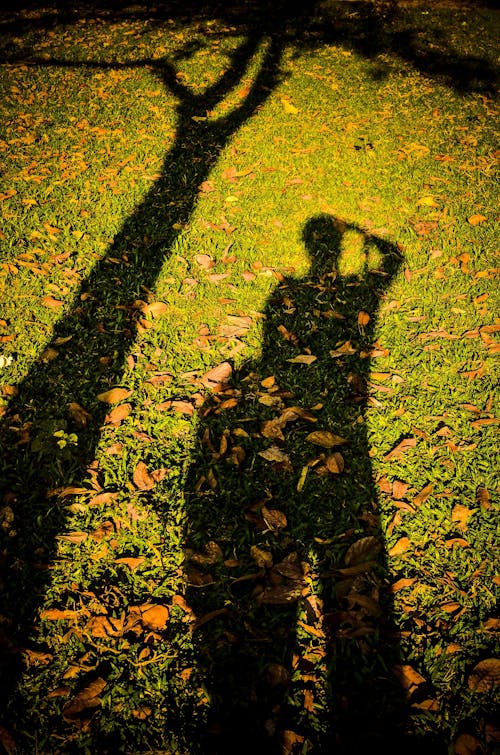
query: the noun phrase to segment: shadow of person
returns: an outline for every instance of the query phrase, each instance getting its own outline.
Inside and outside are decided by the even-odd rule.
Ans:
[[[234,372],[229,380],[218,385],[201,410],[199,453],[192,465],[186,493],[188,518],[186,575],[188,602],[197,618],[193,631],[209,683],[212,714],[204,750],[217,753],[260,750],[266,752],[322,752],[362,753],[377,744],[397,753],[404,731],[404,701],[392,667],[398,662],[397,634],[392,621],[389,582],[373,476],[367,408],[384,411],[370,389],[370,362],[385,351],[375,340],[379,307],[401,262],[397,246],[358,227],[324,214],[307,221],[302,236],[312,263],[307,276],[283,278],[270,297],[264,312],[261,356]]]

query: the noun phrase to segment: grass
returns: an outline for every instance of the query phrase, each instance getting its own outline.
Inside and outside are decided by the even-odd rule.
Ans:
[[[498,634],[496,376],[498,317],[496,224],[497,104],[495,91],[498,12],[482,5],[364,2],[328,1],[305,9],[166,5],[28,5],[2,14],[1,248],[2,576],[1,640],[4,711],[0,739],[5,753],[188,753],[205,752],[360,753],[377,744],[387,752],[498,753]]]

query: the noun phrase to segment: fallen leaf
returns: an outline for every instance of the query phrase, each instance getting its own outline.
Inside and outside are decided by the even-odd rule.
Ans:
[[[417,443],[416,438],[406,438],[399,443],[389,452],[383,457],[385,461],[389,460],[399,458],[406,452],[410,449],[415,447]]]
[[[250,554],[252,558],[255,562],[258,567],[263,568],[271,568],[273,564],[273,560],[272,555],[269,551],[264,550],[253,544],[250,549]]]
[[[48,609],[41,611],[40,616],[41,619],[52,621],[57,620],[72,620],[78,617],[80,612],[76,610],[66,609]]]
[[[99,696],[106,686],[107,682],[103,679],[99,677],[91,682],[85,687],[69,702],[63,707],[63,718],[68,722],[72,723],[78,714],[90,708],[98,707],[101,703]]]
[[[410,586],[413,585],[417,578],[401,578],[391,585],[390,590],[393,593]]]
[[[46,296],[42,299],[42,303],[44,307],[55,309],[59,308],[63,306],[63,302],[55,299],[54,297],[50,296]]]
[[[453,744],[453,751],[454,755],[483,755],[484,751],[481,744],[473,735],[467,734],[460,734]]]
[[[205,254],[197,254],[194,258],[198,266],[203,269],[207,270],[213,268],[215,264],[214,258],[209,255]]]
[[[426,680],[414,669],[410,665],[404,664],[402,665],[396,665],[393,669],[396,676],[406,691],[411,695],[420,685],[425,684]]]
[[[472,214],[468,219],[468,223],[473,226],[476,226],[486,221],[487,221],[487,217],[483,215],[479,214]]]
[[[141,607],[141,618],[144,627],[154,630],[161,630],[165,629],[169,619],[169,611],[166,606],[158,604],[147,604]]]
[[[258,453],[258,455],[268,461],[281,463],[282,462],[286,463],[290,463],[290,460],[287,454],[281,450],[278,446],[272,445],[267,449]]]
[[[74,544],[78,544],[84,542],[88,537],[88,533],[81,531],[76,531],[68,533],[59,535],[58,534],[57,539]]]
[[[474,514],[474,511],[461,504],[456,504],[453,509],[452,514],[452,521],[458,523],[460,529],[464,532],[467,527],[469,517]]]
[[[86,409],[76,402],[71,402],[68,406],[68,412],[70,416],[75,423],[78,427],[83,428],[87,426],[89,422],[92,418],[92,416]]]
[[[299,113],[299,109],[290,102],[288,98],[284,97],[281,97],[280,100],[285,112],[286,113],[291,114],[295,114]]]
[[[366,536],[354,542],[348,549],[344,557],[344,563],[348,566],[353,566],[373,560],[381,550],[381,544],[379,540],[373,536]]]
[[[370,320],[370,316],[367,312],[363,311],[359,311],[357,319],[358,325],[359,327],[363,327],[367,325],[368,324]]]
[[[116,387],[102,393],[97,396],[97,399],[103,403],[114,404],[119,402],[131,396],[133,391],[123,388]]]
[[[500,659],[496,658],[488,658],[478,663],[474,668],[469,676],[467,681],[469,689],[475,692],[488,692],[500,684]]]
[[[267,507],[263,506],[261,510],[261,514],[266,524],[269,529],[274,530],[285,528],[287,525],[287,519],[285,515],[282,511],[275,509],[268,509]]]
[[[278,663],[270,663],[267,667],[265,672],[266,678],[271,687],[284,686],[288,686],[291,680],[291,674],[284,666]]]
[[[345,342],[345,343],[333,350],[329,352],[331,357],[335,358],[352,355],[356,353],[356,349],[352,347],[350,340]]]
[[[410,541],[408,537],[401,537],[396,543],[388,552],[388,556],[392,557],[401,555],[407,551],[410,546]]]
[[[287,362],[297,364],[307,364],[307,365],[311,364],[317,360],[316,356],[308,354],[301,354],[297,356],[286,360]]]
[[[232,374],[232,366],[227,362],[223,362],[218,365],[207,372],[202,376],[201,381],[204,386],[212,389],[218,386],[227,384]]]
[[[98,494],[89,499],[88,504],[92,506],[104,505],[113,503],[118,497],[118,493],[114,492],[106,491]]]
[[[326,458],[325,463],[328,470],[331,474],[340,474],[344,469],[345,465],[344,460],[342,456],[339,452],[335,452]]]
[[[414,497],[413,501],[413,505],[418,507],[428,499],[431,494],[433,490],[433,484],[429,483]]]
[[[112,409],[106,416],[104,420],[104,424],[111,424],[118,425],[129,415],[132,410],[131,404],[125,403],[126,404],[121,404]]]
[[[296,750],[296,745],[302,745],[304,742],[304,736],[297,733],[291,730],[284,730],[281,734],[281,755],[292,755]]]
[[[325,430],[318,430],[312,432],[306,436],[306,440],[316,445],[326,448],[331,448],[347,443],[346,439],[342,437]]]
[[[139,490],[149,490],[153,488],[155,483],[154,479],[150,474],[144,462],[139,462],[136,467],[133,473],[133,479],[134,483]]]

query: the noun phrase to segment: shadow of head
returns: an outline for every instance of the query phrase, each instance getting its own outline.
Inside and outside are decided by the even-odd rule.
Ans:
[[[372,272],[384,276],[392,276],[396,271],[402,257],[396,246],[352,223],[348,223],[328,214],[320,214],[308,220],[303,229],[302,238],[311,262],[310,275],[321,276],[330,273],[347,278],[362,280]]]

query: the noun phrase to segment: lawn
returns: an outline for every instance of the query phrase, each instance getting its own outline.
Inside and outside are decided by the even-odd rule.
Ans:
[[[7,755],[277,753],[283,755],[368,752],[485,755],[500,752],[499,699],[497,358],[498,346],[498,44],[500,16],[490,3],[357,0],[310,2],[47,2],[21,3],[0,13],[0,293],[0,492],[0,662],[2,707],[0,745]]]

